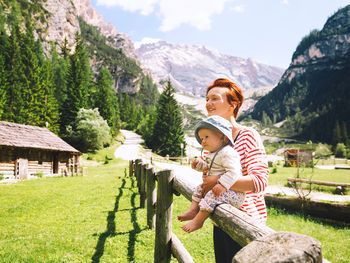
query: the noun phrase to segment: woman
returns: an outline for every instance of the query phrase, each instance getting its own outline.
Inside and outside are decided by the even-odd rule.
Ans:
[[[246,197],[244,202],[240,209],[248,215],[252,217],[259,222],[265,222],[267,217],[266,207],[264,199],[263,192],[267,184],[268,176],[268,169],[264,147],[259,134],[254,129],[243,126],[237,123],[236,119],[244,98],[242,91],[236,84],[227,79],[219,78],[212,83],[207,89],[206,102],[206,108],[209,116],[214,115],[218,115],[230,121],[233,126],[233,137],[235,141],[234,148],[240,155],[243,176],[230,188],[238,192],[246,192]],[[218,227],[214,226],[214,249],[216,262],[220,263],[231,262],[233,257],[242,247],[237,243],[228,235]],[[202,186],[203,192],[208,192],[217,182],[218,176],[204,177]]]

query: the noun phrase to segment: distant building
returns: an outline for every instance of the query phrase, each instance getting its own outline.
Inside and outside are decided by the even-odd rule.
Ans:
[[[293,148],[285,150],[284,154],[285,162],[285,166],[290,167],[298,167],[296,166],[303,167],[301,166],[308,167],[312,167],[313,165],[313,152],[312,150],[302,149],[296,149]]]
[[[39,174],[48,175],[73,175],[78,173],[79,169],[79,156],[82,154],[49,130],[45,128],[0,121],[0,173],[6,178],[26,179],[31,175]]]

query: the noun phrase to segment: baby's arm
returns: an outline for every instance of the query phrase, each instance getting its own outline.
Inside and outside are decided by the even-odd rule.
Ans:
[[[240,176],[242,176],[240,159],[239,155],[232,147],[228,146],[226,146],[221,150],[220,155],[220,159],[221,164],[225,171],[223,175],[219,178],[218,183],[225,188],[226,188],[226,190],[230,189],[233,184],[237,181]]]
[[[192,168],[198,171],[202,171],[202,172],[208,169],[209,168],[207,163],[201,158],[203,157],[195,157],[192,161],[192,165],[191,163]]]

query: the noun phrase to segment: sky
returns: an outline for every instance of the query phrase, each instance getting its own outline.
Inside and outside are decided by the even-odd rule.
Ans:
[[[340,8],[350,4],[350,0],[219,0],[91,0],[92,4],[105,19],[116,27],[118,31],[125,33],[136,43],[159,39],[175,44],[193,44],[215,49],[224,54],[245,58],[250,58],[269,65],[287,68],[290,63],[293,52],[302,38],[315,28],[321,30],[327,19]]]

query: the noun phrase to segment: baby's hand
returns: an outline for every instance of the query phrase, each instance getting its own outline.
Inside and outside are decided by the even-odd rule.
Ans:
[[[212,193],[213,191],[214,196],[218,197],[219,196],[226,191],[226,188],[220,184],[219,183],[217,184],[212,188]]]
[[[199,162],[198,157],[196,157],[192,159],[191,164],[192,169],[195,169],[198,163]]]

